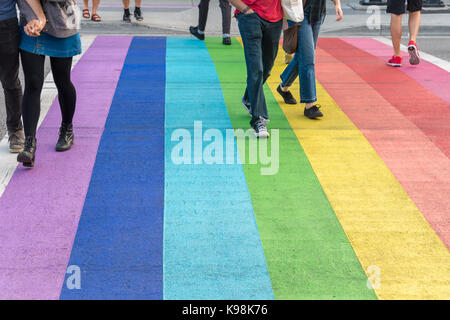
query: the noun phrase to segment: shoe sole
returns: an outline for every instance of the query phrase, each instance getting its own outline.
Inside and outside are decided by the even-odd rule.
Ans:
[[[23,151],[23,148],[16,149],[12,148],[9,148],[9,152],[13,154],[15,154],[19,153]]]
[[[408,50],[409,56],[410,56],[409,61],[411,65],[418,65],[420,63],[420,59],[417,53],[417,50],[415,46],[408,46]]]
[[[199,40],[204,41],[204,37],[202,38],[198,36],[198,35],[194,33],[190,30],[189,30],[191,34],[192,35]]]
[[[255,132],[254,133],[255,137],[260,138],[268,138],[270,136],[268,132],[260,133],[259,134]]]
[[[394,67],[401,67],[401,64],[391,63],[388,62],[387,65]]]

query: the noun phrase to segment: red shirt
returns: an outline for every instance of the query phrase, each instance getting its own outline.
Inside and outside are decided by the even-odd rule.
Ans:
[[[241,0],[246,4],[254,11],[263,19],[271,22],[275,22],[280,21],[283,17],[283,13],[281,5],[281,0]],[[235,14],[239,13],[239,10],[236,10]]]

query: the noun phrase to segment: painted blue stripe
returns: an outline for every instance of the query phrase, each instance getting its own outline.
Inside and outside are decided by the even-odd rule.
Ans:
[[[129,49],[101,140],[85,204],[72,250],[69,265],[78,265],[81,270],[81,290],[69,289],[64,284],[61,294],[61,299],[163,299],[162,255],[163,251],[164,159],[165,58],[166,48],[166,38],[135,37],[132,42]],[[95,109],[95,100],[91,106]]]
[[[202,121],[203,130],[214,128],[219,130],[225,138],[226,130],[232,128],[215,68],[204,43],[195,39],[167,38],[166,73],[165,171],[164,238],[164,299],[273,299],[273,292],[267,267],[242,166],[236,163],[228,165],[188,164],[177,165],[172,160],[172,150],[179,143],[171,140],[172,133],[179,128],[186,129],[194,140],[193,131],[194,121]],[[194,148],[192,143],[192,161],[194,161]],[[236,151],[235,140],[232,138],[233,147]]]

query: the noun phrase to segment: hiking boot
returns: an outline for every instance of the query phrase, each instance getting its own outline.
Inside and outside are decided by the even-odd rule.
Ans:
[[[24,147],[25,137],[23,129],[15,131],[9,134],[9,151],[12,153],[19,153],[23,151]]]
[[[23,164],[24,167],[34,167],[35,158],[36,146],[36,141],[35,137],[31,136],[27,136],[25,140],[24,147],[23,151],[19,153],[17,157],[17,161]]]
[[[290,91],[283,91],[280,84],[277,89],[277,92],[282,96],[285,103],[288,104],[297,104],[297,102],[295,98],[293,96]]]
[[[56,151],[61,152],[69,150],[72,146],[74,141],[74,136],[72,123],[68,125],[63,123],[60,128],[58,141],[56,145]]]
[[[261,138],[268,138],[269,136],[269,134],[266,127],[267,120],[262,118],[252,118],[252,121],[251,119],[250,124],[254,130],[254,133],[256,137]]]
[[[309,118],[312,119],[318,118],[319,117],[323,117],[323,115],[321,111],[318,109],[321,108],[316,105],[315,105],[308,109],[305,108],[304,111],[304,115]]]
[[[200,34],[198,31],[198,27],[193,27],[192,25],[189,29],[190,33],[196,37],[196,38],[200,40],[204,40],[205,39],[205,35],[204,34]]]

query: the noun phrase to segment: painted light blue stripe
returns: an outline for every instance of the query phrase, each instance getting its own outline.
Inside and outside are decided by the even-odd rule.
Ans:
[[[236,163],[227,165],[215,164],[175,164],[172,158],[172,150],[179,142],[170,140],[175,129],[185,129],[191,134],[191,161],[194,162],[194,121],[201,121],[203,132],[210,128],[218,129],[225,138],[225,129],[232,129],[216,70],[204,43],[195,39],[167,38],[166,68],[165,150],[164,250],[164,299],[273,299],[273,292],[267,267],[242,166]],[[236,150],[235,140],[232,139],[233,149]],[[195,142],[200,143],[201,137]]]
[[[163,299],[163,255],[164,152],[165,65],[166,39],[160,38],[135,37],[131,43],[110,110],[100,144],[88,192],[68,265],[80,267],[82,288],[78,289],[63,287],[60,299]],[[95,100],[91,106],[95,109]]]

